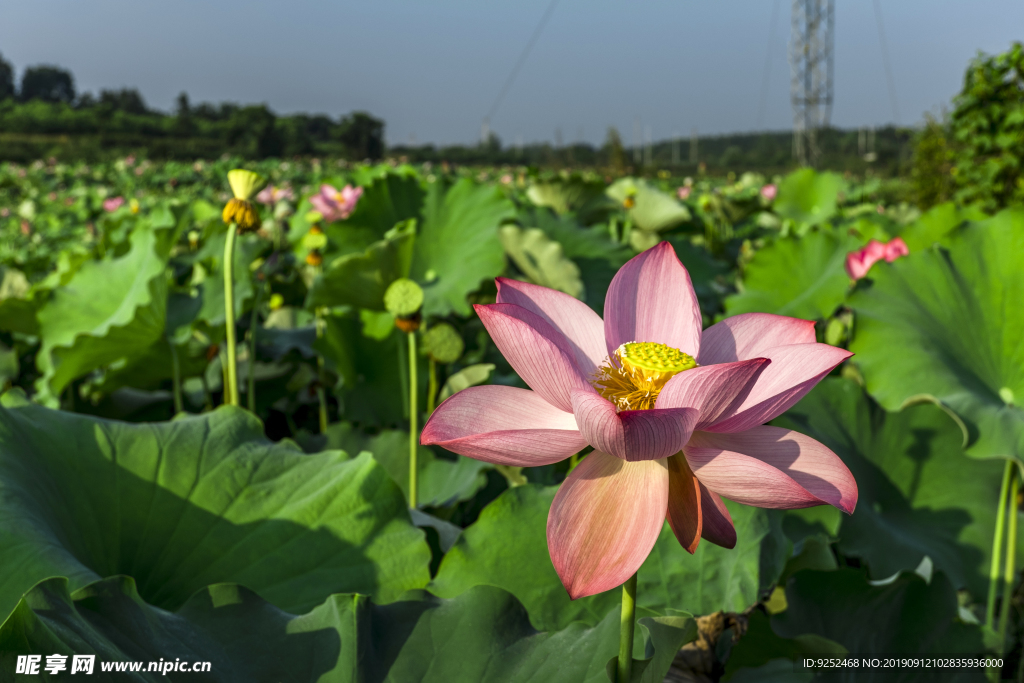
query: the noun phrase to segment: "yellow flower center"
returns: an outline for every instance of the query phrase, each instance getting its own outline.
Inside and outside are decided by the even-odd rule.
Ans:
[[[601,395],[616,405],[619,410],[640,410],[653,408],[661,390],[670,379],[680,372],[697,367],[696,359],[685,353],[668,345],[652,342],[630,342],[621,345],[597,371],[592,383]]]

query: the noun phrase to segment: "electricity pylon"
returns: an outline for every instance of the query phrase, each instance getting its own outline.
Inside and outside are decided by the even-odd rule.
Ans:
[[[792,11],[792,32],[789,50],[789,58],[791,69],[791,99],[794,115],[793,155],[803,165],[816,166],[820,160],[821,153],[817,132],[829,125],[833,98],[833,76],[834,0],[793,0]]]

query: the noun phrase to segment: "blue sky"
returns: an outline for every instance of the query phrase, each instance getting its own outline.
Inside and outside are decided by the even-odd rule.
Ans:
[[[79,91],[136,86],[151,106],[170,110],[177,93],[187,90],[193,101],[265,102],[278,112],[320,112],[335,116],[361,108],[385,119],[389,144],[417,141],[444,144],[473,141],[507,76],[550,0],[435,0],[373,0],[369,2],[197,0],[6,0],[0,30],[0,53],[21,72],[28,64],[53,63],[73,70]],[[602,140],[608,126],[616,125],[628,143],[638,122],[658,140],[696,128],[703,134],[792,127],[787,46],[790,36],[790,0],[643,0],[561,0],[490,126],[507,142],[553,140],[559,129],[564,142]],[[979,50],[997,53],[1024,36],[1024,4],[1017,0],[881,0],[901,124],[920,123],[925,112],[938,113],[959,89],[966,62]],[[845,127],[885,124],[894,120],[871,0],[839,0],[836,10],[834,125]],[[766,62],[771,68],[764,115],[758,120]],[[777,1],[778,14],[771,44],[771,15]]]

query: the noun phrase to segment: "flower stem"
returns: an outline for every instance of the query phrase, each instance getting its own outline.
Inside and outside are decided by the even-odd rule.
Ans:
[[[428,364],[429,372],[428,395],[427,399],[426,414],[428,418],[433,413],[438,389],[437,382],[436,361],[431,357]]]
[[[631,676],[633,640],[634,634],[637,576],[635,573],[623,586],[620,626],[620,645],[617,670],[617,683],[628,683]]]
[[[224,398],[225,404],[238,406],[239,402],[237,379],[237,371],[233,285],[233,256],[237,227],[236,223],[231,223],[228,228],[225,246],[223,267],[224,271],[225,323],[227,362],[225,375],[226,379]]]
[[[409,465],[409,504],[411,508],[417,508],[417,448],[418,444],[417,423],[417,364],[415,332],[407,332],[409,357],[409,404],[410,408]]]
[[[1007,496],[1012,475],[1013,465],[1011,460],[1006,460],[1001,487],[998,499],[998,505],[990,565],[990,581],[987,600],[985,625],[990,628],[995,628],[995,608],[997,589],[1000,577],[1000,561],[1004,535],[1004,531],[1007,507]]]
[[[249,352],[247,392],[247,405],[250,412],[256,414],[255,387],[255,363],[256,341],[256,330],[258,322],[258,312],[263,292],[264,286],[261,282],[256,290],[255,297],[251,313],[249,332]]]
[[[1009,516],[1007,527],[1007,540],[1005,564],[1003,597],[1000,608],[998,633],[1000,637],[1000,649],[1004,650],[1009,615],[1015,578],[1015,561],[1018,511],[1017,498],[1020,485],[1020,477],[1015,464],[1012,468],[1009,494],[1005,513]]]
[[[324,359],[321,353],[317,352],[316,356],[318,373],[316,388],[319,407],[319,418],[320,434],[326,433],[329,422],[328,415],[328,406],[326,396],[326,392],[323,384],[324,370]],[[315,327],[317,339],[321,339],[324,335],[325,325],[323,308],[318,308],[316,312]]]
[[[180,363],[178,352],[172,339],[168,338],[172,361],[172,391],[173,395],[174,411],[176,415],[183,412],[183,406]]]

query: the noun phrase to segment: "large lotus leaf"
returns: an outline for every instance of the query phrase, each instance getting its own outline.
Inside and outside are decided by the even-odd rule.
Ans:
[[[607,226],[582,227],[572,216],[560,216],[542,209],[524,214],[522,218],[523,225],[534,225],[562,246],[564,255],[574,260],[589,259],[605,259],[613,262],[618,266],[627,261],[633,254],[625,246],[611,239]]]
[[[982,220],[986,217],[979,210],[972,208],[962,209],[950,202],[934,206],[912,223],[900,231],[899,236],[903,239],[911,254],[928,248],[936,244],[944,244],[952,232],[966,220]]]
[[[344,247],[344,238],[336,230],[352,228],[366,229],[378,239],[400,222],[420,218],[424,197],[424,192],[417,177],[413,175],[388,172],[382,177],[376,178],[364,187],[355,209],[348,219],[327,225],[327,235],[333,241],[340,242],[339,247]]]
[[[793,663],[805,657],[834,657],[841,658],[848,654],[845,648],[837,643],[813,634],[800,635],[789,639],[780,637],[772,630],[769,616],[761,610],[755,610],[750,613],[746,630],[730,652],[726,666],[726,679],[732,683],[760,682],[783,683],[805,683],[811,680],[813,672],[796,670]]]
[[[202,293],[202,307],[197,317],[214,327],[223,327],[225,322],[223,261],[226,236],[226,231],[220,229],[218,224],[218,232],[209,238],[197,254],[197,258],[209,266],[199,287]],[[249,301],[253,298],[255,291],[251,266],[260,253],[269,247],[269,242],[255,234],[244,234],[237,237],[235,244],[233,270],[233,289],[236,319],[244,312]]]
[[[561,244],[551,239],[539,228],[524,229],[514,225],[505,225],[500,228],[500,236],[505,251],[516,265],[533,283],[563,292],[580,299],[584,299],[584,286],[580,276],[580,269],[573,261],[565,257]]]
[[[405,405],[408,390],[404,373],[408,355],[406,335],[393,327],[382,340],[364,336],[361,319],[353,315],[325,317],[325,334],[314,343],[314,348],[323,356],[328,367],[338,373],[343,380],[334,390],[342,405],[342,414],[349,420],[380,427],[394,427],[407,422],[407,409]],[[418,374],[421,396],[425,395],[427,376],[426,358],[422,358]]]
[[[393,281],[408,275],[413,248],[416,238],[412,222],[387,233],[384,239],[374,242],[365,251],[345,254],[334,259],[325,267],[323,273],[315,279],[307,297],[306,306],[312,308],[323,306],[333,307],[347,305],[379,311],[384,311],[384,293]]]
[[[514,205],[493,186],[476,184],[471,179],[463,178],[443,193],[440,181],[429,186],[423,214],[423,225],[417,240],[412,266],[411,277],[424,285],[425,300],[422,314],[443,316],[453,312],[466,316],[472,312],[466,296],[479,288],[482,282],[500,275],[505,268],[504,253],[498,231],[500,224],[514,215]]]
[[[492,467],[487,463],[459,455],[453,460],[438,458],[430,448],[420,446],[417,452],[418,502],[423,507],[442,506],[472,498],[486,483],[485,470]],[[408,496],[409,454],[409,431],[386,430],[371,436],[357,430],[351,423],[342,422],[330,425],[326,434],[326,448],[343,450],[349,453],[370,452]]]
[[[776,423],[808,434],[836,452],[849,467],[858,484],[859,500],[853,516],[844,516],[838,533],[841,552],[865,560],[873,579],[884,579],[899,571],[915,569],[926,556],[959,587],[968,587],[979,600],[984,598],[1002,469],[999,462],[974,460],[964,456],[959,428],[951,418],[935,405],[916,405],[897,413],[887,413],[870,400],[859,386],[846,379],[827,378]],[[1018,563],[1024,562],[1024,541],[1018,547]]]
[[[962,420],[970,456],[983,457],[1014,457],[1024,461],[1024,324],[1024,275],[1019,254],[1024,253],[1024,211],[1007,210],[987,221],[967,226],[949,239],[949,250],[937,247],[909,255],[890,264],[880,262],[871,270],[872,286],[860,286],[848,300],[856,315],[852,347],[869,391],[886,409],[897,410],[908,403],[924,400],[936,401],[954,413]]]
[[[605,663],[618,652],[618,615],[610,614],[594,628],[578,623],[556,632],[544,633],[532,629],[522,606],[511,594],[494,587],[480,586],[452,600],[425,599],[378,606],[362,595],[335,595],[300,617],[281,611],[248,589],[235,584],[217,584],[197,591],[175,614],[144,603],[129,577],[112,577],[69,593],[65,578],[47,579],[30,590],[0,629],[0,667],[13,673],[19,654],[66,654],[69,671],[72,655],[95,655],[93,675],[107,681],[104,666],[116,672],[117,663],[142,663],[142,670],[134,680],[239,683],[288,681],[292,683],[382,683],[478,681],[485,683],[523,683],[558,680],[606,683]],[[692,617],[641,617],[634,640],[635,670],[634,682],[660,683],[679,648],[697,634]],[[149,662],[209,662],[209,672],[168,672],[167,678],[147,670]]]
[[[32,288],[24,273],[18,269],[0,267],[0,330],[20,333],[28,335],[34,335],[38,333],[38,324],[36,318],[36,305],[31,297]]]
[[[293,445],[270,443],[262,434],[262,425],[249,413],[230,407],[165,423],[127,424],[45,409],[8,394],[0,411],[0,550],[6,570],[0,576],[0,614],[7,614],[27,589],[46,576],[67,576],[75,589],[106,575],[125,574],[134,577],[145,600],[160,607],[177,608],[202,586],[219,581],[241,582],[283,609],[304,610],[320,602],[330,593],[344,590],[366,592],[386,602],[428,582],[430,553],[421,532],[411,526],[402,493],[368,454],[352,459],[336,451],[307,456]]]
[[[672,196],[660,190],[643,180],[631,178],[622,178],[611,185],[606,189],[606,194],[621,205],[631,198],[633,205],[627,210],[635,227],[646,232],[660,232],[691,220],[691,216],[688,208]]]
[[[860,240],[852,235],[823,228],[800,237],[781,238],[757,252],[743,272],[741,292],[728,297],[724,304],[729,315],[751,312],[763,312],[813,320],[828,318],[843,301],[849,287],[849,278],[844,269],[845,255],[861,246]]]
[[[161,337],[164,331],[167,298],[166,252],[162,253],[160,235],[150,227],[140,227],[132,233],[130,250],[123,257],[85,263],[70,281],[54,290],[46,304],[37,312],[42,346],[37,356],[37,365],[42,375],[36,385],[40,401],[56,404],[58,395],[73,380],[92,370],[142,352]]]
[[[858,658],[871,655],[978,655],[984,653],[981,627],[960,622],[956,591],[943,573],[936,574],[928,581],[913,572],[902,573],[887,585],[872,586],[863,572],[855,569],[841,569],[834,571],[800,571],[788,580],[786,587],[787,610],[772,618],[772,629],[780,636],[787,638],[813,634],[832,640]],[[836,681],[977,681],[986,681],[984,669],[955,669],[937,680],[935,668],[903,669],[896,676],[891,668],[847,668],[834,671]]]
[[[841,176],[829,172],[819,173],[809,167],[789,173],[779,184],[777,196],[773,204],[773,209],[779,216],[792,220],[800,225],[817,225],[827,220],[836,213],[838,197],[844,186]]]
[[[534,206],[549,208],[561,216],[571,212],[586,221],[607,208],[611,203],[605,196],[603,182],[587,182],[580,179],[541,182],[531,185],[526,192],[527,197]]]
[[[513,593],[524,603],[533,623],[540,629],[560,628],[575,620],[595,624],[620,605],[620,595],[614,591],[571,601],[551,564],[546,541],[546,518],[557,487],[526,485],[509,489],[483,510],[477,522],[466,529],[443,561],[429,590],[443,597],[452,597],[478,584],[497,585]],[[660,612],[669,607],[701,615],[720,610],[741,612],[757,602],[763,588],[777,578],[782,567],[762,552],[762,544],[773,531],[764,510],[728,503],[738,534],[738,546],[731,551],[703,541],[692,557],[682,548],[666,524],[654,549],[638,573],[638,605]]]

